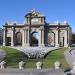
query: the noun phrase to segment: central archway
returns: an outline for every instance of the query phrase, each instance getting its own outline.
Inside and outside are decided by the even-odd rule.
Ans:
[[[39,43],[38,38],[39,40],[39,36],[38,32],[32,32],[31,35],[31,46],[38,46],[38,41]]]

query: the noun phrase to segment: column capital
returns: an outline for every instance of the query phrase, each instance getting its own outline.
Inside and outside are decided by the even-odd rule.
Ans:
[[[61,29],[58,27],[56,27],[56,30],[59,31]]]
[[[44,30],[44,26],[40,26],[40,30]]]
[[[63,30],[68,31],[67,27],[66,29]]]
[[[27,29],[22,29],[22,31],[25,31]]]
[[[39,30],[44,31],[44,28],[40,28]]]
[[[23,30],[29,30],[29,28],[23,28]]]

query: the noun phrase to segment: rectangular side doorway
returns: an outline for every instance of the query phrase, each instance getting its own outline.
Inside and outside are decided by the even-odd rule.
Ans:
[[[11,46],[11,37],[7,37],[7,46]]]

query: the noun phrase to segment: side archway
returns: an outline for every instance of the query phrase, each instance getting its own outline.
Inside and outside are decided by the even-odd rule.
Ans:
[[[48,32],[48,46],[53,46],[54,48],[55,44],[55,33],[53,32]]]

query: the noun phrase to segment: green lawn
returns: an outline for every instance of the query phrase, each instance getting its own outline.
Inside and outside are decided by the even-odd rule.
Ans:
[[[60,61],[61,65],[62,63],[62,68],[67,68],[68,66],[68,65],[64,56],[64,51],[68,49],[66,48],[63,48],[59,49],[55,50],[57,51],[53,51],[48,54],[44,60],[43,58],[43,65],[44,63],[43,67],[47,68],[52,67],[54,67],[54,62],[56,61]]]
[[[41,59],[36,60],[38,59],[28,59],[24,53],[8,47],[3,47],[3,50],[5,50],[7,55],[6,56],[4,59],[7,63],[7,66],[10,67],[16,67],[14,68],[18,67],[18,62],[22,60],[26,63],[26,66],[24,67],[29,68],[35,68],[36,66],[35,62],[36,63],[38,61],[42,61],[43,63],[43,68],[53,68],[54,66],[54,62],[56,61],[60,61],[61,65],[62,63],[62,68],[67,68],[68,66],[68,65],[65,59],[64,55],[64,51],[68,49],[66,48],[64,48],[58,49],[49,53],[48,54],[45,58]]]
[[[6,60],[7,66],[12,67],[18,67],[18,62],[22,60],[24,61],[28,59],[27,58],[23,52],[18,51],[18,50],[7,47],[3,47],[3,51],[4,49],[6,53],[6,57],[4,58],[5,62]]]

